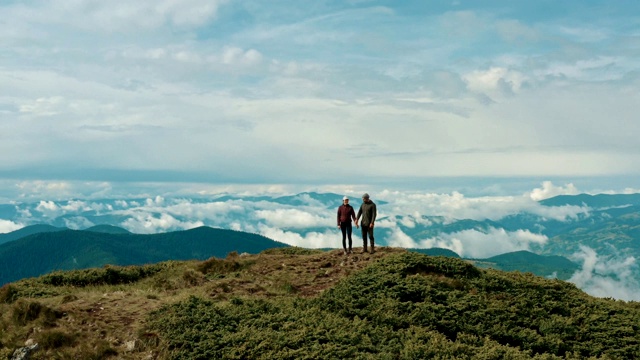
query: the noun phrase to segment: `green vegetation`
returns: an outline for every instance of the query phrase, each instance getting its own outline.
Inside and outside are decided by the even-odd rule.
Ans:
[[[505,271],[512,271],[529,272],[539,276],[548,277],[552,275],[557,278],[565,280],[569,279],[580,267],[566,258],[559,256],[543,256],[527,251],[516,251],[481,260],[475,261],[474,264],[479,267],[488,268],[492,268]]]
[[[37,233],[0,245],[0,285],[24,278],[39,276],[57,270],[68,270],[101,267],[108,264],[121,266],[150,264],[170,260],[203,260],[213,256],[222,257],[232,251],[251,253],[255,254],[267,249],[289,246],[260,235],[228,230],[202,227],[189,230],[147,235],[129,233],[120,228],[105,226],[98,226],[84,231],[64,230]]]
[[[569,284],[516,273],[480,270],[465,262],[459,260],[405,253],[386,258],[343,280],[332,289],[313,299],[290,298],[274,300],[233,298],[227,304],[196,297],[163,308],[151,315],[150,330],[155,331],[164,339],[168,357],[175,359],[242,358],[312,359],[319,358],[484,358],[488,359],[513,358],[632,358],[640,354],[639,309],[633,304],[591,298]]]
[[[270,249],[256,255],[230,253],[224,258],[182,262],[172,261],[153,265],[104,268],[61,272],[13,283],[0,288],[0,359],[5,359],[28,340],[40,344],[40,349],[32,354],[32,359],[70,358],[173,359],[319,359],[420,359],[627,359],[640,357],[640,303],[590,297],[571,284],[527,274],[478,268],[462,259],[428,256],[399,249],[380,247],[376,254],[343,256],[340,251],[322,251],[293,248]]]

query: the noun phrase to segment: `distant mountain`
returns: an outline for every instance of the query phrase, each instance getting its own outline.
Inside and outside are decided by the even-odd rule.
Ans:
[[[493,268],[505,271],[511,271],[530,272],[537,275],[546,277],[553,276],[565,280],[570,278],[580,267],[565,257],[559,256],[546,256],[540,255],[527,251],[517,251],[499,255],[478,261],[476,265],[480,267],[489,268]]]
[[[31,235],[39,233],[57,232],[58,231],[69,230],[66,228],[62,228],[49,225],[42,224],[33,225],[27,226],[9,233],[4,234],[0,234],[0,244],[12,241]]]
[[[120,265],[138,265],[170,260],[206,259],[212,257],[224,257],[231,252],[255,254],[270,248],[288,247],[289,245],[275,241],[260,235],[229,230],[201,227],[190,230],[148,235],[69,230],[37,233],[0,245],[0,285],[23,278],[38,276],[56,270],[64,270],[100,267],[107,264]]]
[[[571,195],[563,195],[554,197],[540,201],[541,204],[547,206],[563,206],[567,205],[582,206],[587,206],[598,209],[602,208],[633,205],[640,205],[640,193],[636,194],[603,194],[591,195],[587,194]]]
[[[584,222],[580,223],[569,231],[557,234],[549,239],[544,249],[544,254],[571,254],[580,251],[580,246],[586,246],[592,248],[601,256],[633,257],[640,258],[640,211],[620,216],[605,218],[598,221]]]
[[[85,229],[85,231],[86,231],[111,234],[131,234],[131,232],[125,229],[110,225],[104,224],[102,225],[98,225]]]

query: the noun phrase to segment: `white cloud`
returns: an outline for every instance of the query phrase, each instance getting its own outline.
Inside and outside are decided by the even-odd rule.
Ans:
[[[537,188],[530,192],[529,196],[530,196],[532,200],[539,201],[553,197],[561,195],[575,195],[580,193],[578,189],[571,183],[567,184],[564,186],[556,186],[550,181],[544,181],[541,188]]]
[[[240,48],[234,47],[229,47],[223,50],[221,57],[221,63],[229,65],[236,65],[236,64],[252,66],[257,65],[262,62],[263,57],[261,53],[254,49],[244,50]]]
[[[52,181],[37,180],[33,181],[20,181],[14,184],[19,191],[19,197],[26,198],[65,198],[63,197],[73,196],[72,186],[69,182],[61,181]]]
[[[509,252],[524,250],[531,250],[535,247],[539,247],[545,244],[548,239],[546,236],[532,233],[527,230],[518,230],[513,232],[509,232],[502,229],[491,228],[486,232],[475,230],[466,230],[449,234],[441,234],[437,237],[416,241],[413,247],[424,248],[429,248],[436,247],[450,249],[463,257],[474,258],[486,258]]]
[[[341,238],[334,232],[327,231],[323,233],[315,232],[310,232],[304,235],[289,231],[285,231],[278,228],[269,227],[262,224],[259,228],[259,233],[262,235],[277,241],[285,243],[294,246],[309,248],[332,248],[341,247]]]
[[[24,225],[8,220],[0,219],[0,233],[8,233],[13,231],[18,230],[24,227]]]
[[[614,257],[608,258],[602,258],[592,249],[586,246],[580,245],[580,251],[575,253],[571,259],[582,262],[582,268],[574,274],[568,281],[573,283],[586,292],[593,296],[602,297],[612,297],[618,299],[630,301],[636,301],[640,300],[640,284],[634,276],[634,270],[637,270],[638,265],[634,257],[618,258]]]
[[[73,230],[80,230],[88,228],[95,225],[95,224],[86,218],[81,216],[75,216],[77,217],[64,218],[65,227],[66,227]]]
[[[332,218],[312,214],[306,211],[295,209],[278,209],[274,210],[257,210],[255,213],[258,219],[266,221],[268,225],[269,225],[281,228],[305,228],[323,226],[329,226],[335,223]],[[322,211],[326,214],[326,211]]]
[[[479,70],[473,71],[464,76],[470,90],[474,92],[485,93],[488,95],[507,93],[515,93],[519,91],[526,79],[526,77],[520,72],[499,67],[494,67],[487,70]]]
[[[405,192],[385,190],[379,193],[378,197],[390,202],[388,211],[392,214],[408,214],[413,215],[415,221],[426,221],[421,219],[422,215],[443,216],[450,219],[499,220],[509,215],[515,215],[525,212],[560,221],[565,221],[577,218],[580,215],[588,215],[590,209],[586,207],[572,206],[548,207],[539,204],[533,197],[552,196],[553,191],[560,191],[548,181],[545,186],[545,191],[537,189],[532,192],[536,195],[526,194],[522,196],[496,196],[468,197],[456,191],[449,194],[414,192]]]
[[[37,207],[36,206],[36,210],[42,213],[45,217],[49,217],[50,218],[58,216],[61,212],[60,208],[57,204],[52,201],[40,201]]]
[[[134,233],[144,234],[148,234],[164,232],[172,230],[185,230],[199,227],[205,224],[201,221],[181,221],[168,214],[160,214],[158,217],[151,214],[137,213],[131,217],[124,221],[121,226]]]
[[[63,26],[73,26],[89,31],[125,32],[136,30],[151,30],[166,26],[177,28],[191,28],[203,25],[215,19],[219,7],[227,1],[223,0],[159,0],[141,0],[134,2],[115,0],[108,2],[103,2],[91,0],[66,1],[61,0],[32,3],[30,7],[22,4],[3,9],[13,17],[31,24],[45,24]]]

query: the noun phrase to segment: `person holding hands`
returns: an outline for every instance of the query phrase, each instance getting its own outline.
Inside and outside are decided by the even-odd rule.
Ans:
[[[349,199],[346,195],[343,198],[343,204],[338,208],[337,215],[337,226],[341,229],[342,235],[342,239],[343,251],[344,255],[352,253],[352,219],[356,221],[356,227],[357,223],[354,209],[349,203]],[[348,247],[347,249],[346,240],[348,236]]]
[[[374,225],[377,214],[377,209],[375,203],[371,201],[368,193],[364,193],[362,197],[363,202],[360,207],[355,222],[357,228],[358,226],[358,222],[362,216],[362,220],[360,224],[362,229],[363,247],[363,253],[367,252],[367,236],[369,237],[371,252],[371,254],[375,253],[374,244],[374,237],[373,233]]]

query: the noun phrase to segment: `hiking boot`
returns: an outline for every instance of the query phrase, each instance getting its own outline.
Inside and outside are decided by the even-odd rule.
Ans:
[[[343,254],[346,256],[348,253],[346,249],[343,249]]]

